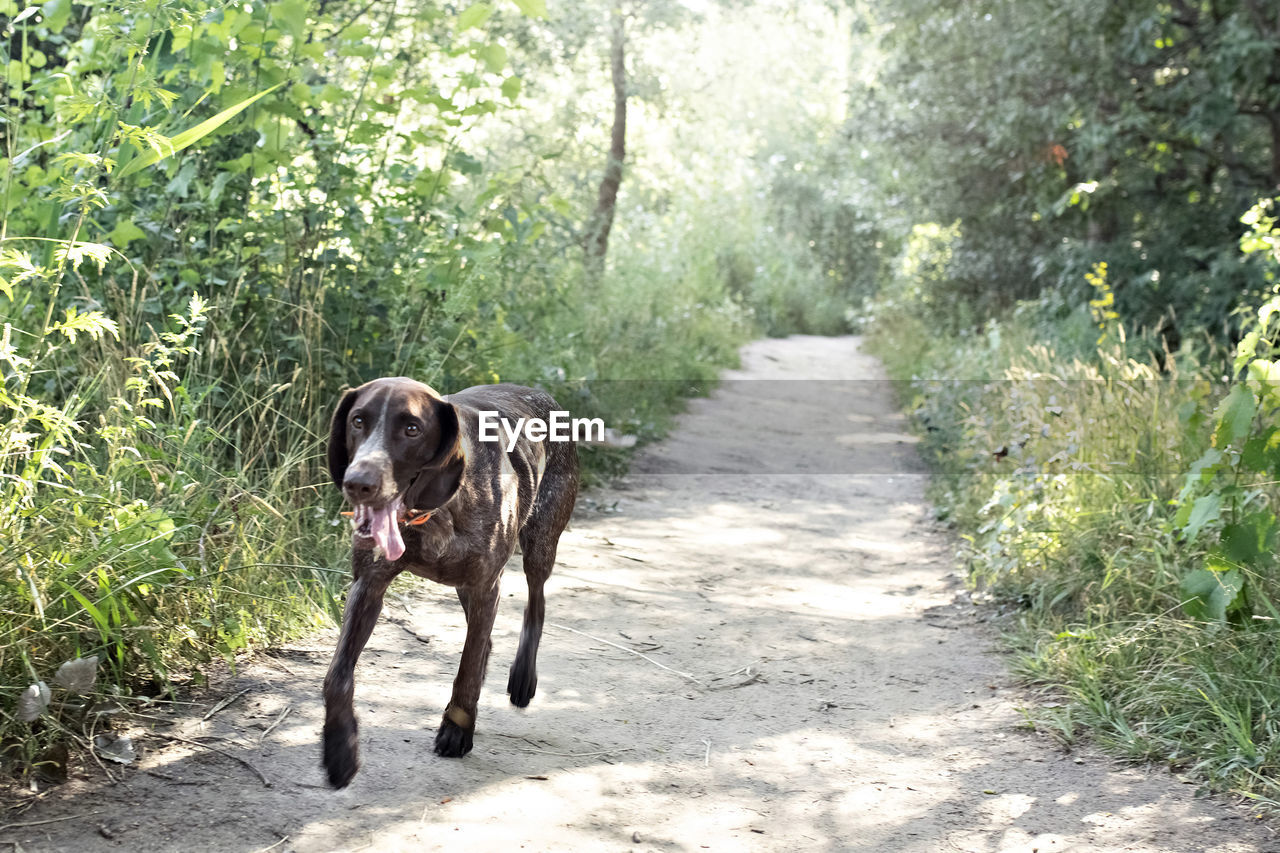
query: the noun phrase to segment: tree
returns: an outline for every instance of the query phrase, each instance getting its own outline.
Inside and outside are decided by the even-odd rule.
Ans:
[[[610,10],[610,63],[614,105],[614,113],[610,136],[610,146],[605,169],[599,187],[596,204],[590,218],[585,236],[585,263],[589,279],[596,280],[603,272],[608,246],[609,237],[613,224],[626,154],[627,92],[626,53],[626,19],[621,2],[615,2]]]
[[[1169,327],[1175,315],[1181,324],[1221,328],[1238,299],[1261,286],[1262,278],[1235,252],[1239,216],[1280,178],[1280,22],[1263,0],[1149,0],[1120,4],[1097,0],[977,0],[973,2],[906,2],[858,6],[884,57],[877,78],[855,94],[850,136],[892,175],[881,192],[912,220],[960,225],[947,284],[948,295],[976,306],[976,318],[1051,287],[1061,289],[1070,302],[1082,298],[1084,274],[1096,260],[1108,260],[1120,313],[1138,325]]]

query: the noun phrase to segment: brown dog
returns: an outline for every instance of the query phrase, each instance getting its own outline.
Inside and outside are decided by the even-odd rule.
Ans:
[[[458,673],[435,740],[436,754],[461,757],[471,750],[479,696],[491,647],[490,636],[497,610],[501,571],[519,541],[529,593],[518,650],[506,687],[514,705],[525,708],[537,689],[536,657],[544,620],[543,586],[552,571],[559,539],[575,504],[578,482],[578,458],[573,442],[532,441],[522,436],[509,452],[503,442],[479,441],[479,412],[495,411],[513,424],[521,417],[548,420],[557,403],[546,393],[515,385],[476,386],[443,398],[427,385],[405,378],[381,378],[346,393],[334,413],[328,450],[329,473],[353,507],[354,532],[353,575],[336,652],[324,683],[326,714],[323,737],[323,760],[331,785],[344,788],[358,771],[357,725],[353,709],[354,668],[379,616],[385,590],[402,570],[455,587],[466,616],[467,632]]]

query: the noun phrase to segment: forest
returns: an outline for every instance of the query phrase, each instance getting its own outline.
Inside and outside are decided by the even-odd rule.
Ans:
[[[499,380],[541,385],[574,411],[648,442],[661,436],[689,397],[707,393],[743,343],[759,336],[862,334],[888,367],[934,472],[933,506],[960,538],[969,583],[1007,616],[1019,674],[1047,697],[1028,723],[1069,745],[1086,737],[1127,758],[1164,763],[1267,805],[1280,800],[1280,569],[1274,556],[1280,532],[1280,223],[1280,13],[1267,0],[826,0],[499,0],[455,3],[436,0],[0,0],[5,75],[0,158],[0,736],[19,775],[82,734],[92,695],[169,697],[203,681],[208,666],[333,623],[340,615],[349,545],[323,461],[329,414],[342,390],[379,375],[412,375],[444,391]],[[626,469],[625,450],[584,448],[589,481],[603,483]]]

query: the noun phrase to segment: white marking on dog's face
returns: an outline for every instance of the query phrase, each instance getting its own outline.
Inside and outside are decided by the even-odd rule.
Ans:
[[[375,488],[374,493],[365,499],[372,505],[383,506],[395,499],[401,487],[396,481],[395,465],[389,440],[394,395],[384,390],[380,399],[376,395],[367,403],[361,403],[351,412],[348,428],[349,440],[352,444],[350,461],[348,465],[346,477],[348,481],[358,474],[365,483],[371,483]],[[363,420],[358,428],[354,422],[358,418]]]
[[[351,466],[365,461],[380,468],[390,471],[391,463],[386,441],[389,428],[387,418],[392,395],[384,393],[381,410],[374,424],[372,431],[368,433],[366,438],[357,445],[354,455],[350,461]]]

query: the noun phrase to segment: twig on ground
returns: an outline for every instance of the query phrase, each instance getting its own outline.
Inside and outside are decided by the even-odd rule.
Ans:
[[[168,717],[162,717],[145,714],[138,712],[131,711],[127,713],[132,718],[147,720],[166,725],[176,725],[178,720]]]
[[[218,748],[192,739],[161,732],[151,732],[154,736],[166,738],[210,750],[240,763],[257,775],[265,787],[272,787],[271,783],[263,773],[247,760]]]
[[[711,747],[711,742],[707,739],[702,739],[702,741],[705,745],[706,749],[704,756],[704,766],[709,766],[709,758]]]
[[[255,851],[254,853],[267,853],[283,844],[288,840],[289,836],[285,835],[280,840],[273,844]]]
[[[659,668],[671,672],[696,684],[705,687],[704,683],[691,674],[680,671],[667,666],[642,653],[593,635],[557,623],[547,622],[548,626],[580,635],[641,658]]]
[[[523,741],[533,747],[538,751],[542,751],[538,742],[536,742],[526,736],[520,735],[515,735],[499,732],[495,732],[494,735]]]
[[[44,825],[87,817],[102,813],[102,810],[98,810],[81,814],[36,821],[20,822],[16,822],[0,825],[0,831],[3,831],[16,828],[23,828]]]
[[[213,716],[233,703],[239,698],[247,693],[252,688],[246,688],[231,696],[225,698],[219,702],[209,711],[202,717],[202,722],[207,721]]]
[[[562,757],[591,757],[615,754],[615,753],[634,750],[634,747],[619,747],[617,748],[597,751],[576,753],[560,752],[538,749],[527,749],[517,748],[520,752],[532,753]]]
[[[719,680],[742,674],[750,675],[752,671],[752,667],[756,665],[759,661],[754,661],[751,663],[731,671],[726,672],[721,675],[712,676],[711,681]]]
[[[288,674],[296,677],[297,673],[277,658],[268,654],[263,654],[262,657],[264,659],[269,663],[281,669]]]
[[[751,672],[743,679],[736,682],[725,684],[716,684],[708,689],[715,690],[725,690],[734,689],[765,681],[762,675],[758,672]]]
[[[288,716],[292,709],[292,705],[285,707],[282,711],[261,735],[258,740],[258,744],[261,745],[267,736]]]
[[[182,785],[186,786],[206,784],[206,782],[198,780],[185,780],[153,770],[144,770],[146,774],[165,781],[175,785]]]
[[[83,751],[87,751],[90,756],[96,763],[112,785],[116,784],[116,779],[101,760],[95,748],[95,741],[97,725],[101,718],[96,715],[92,719],[87,735],[87,739],[79,737],[69,731],[67,733],[74,741],[80,745]]]

